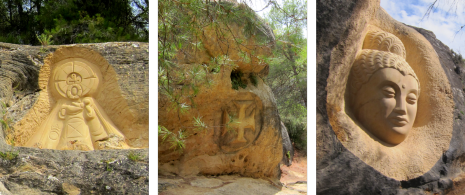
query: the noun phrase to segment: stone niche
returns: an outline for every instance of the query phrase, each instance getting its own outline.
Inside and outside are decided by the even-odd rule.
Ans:
[[[97,52],[81,47],[61,47],[46,58],[39,74],[39,86],[41,90],[37,101],[30,110],[14,127],[15,131],[13,137],[17,146],[33,147],[43,149],[74,150],[122,149],[148,147],[148,143],[137,139],[129,139],[148,133],[148,121],[144,124],[136,124],[136,119],[123,96],[117,80],[117,74],[111,65]]]
[[[454,105],[449,82],[442,68],[437,55],[430,43],[416,31],[393,19],[380,7],[376,14],[364,16],[370,18],[367,23],[356,24],[365,26],[359,34],[359,40],[352,40],[351,46],[355,50],[334,55],[331,60],[327,89],[327,110],[330,123],[338,139],[347,149],[364,162],[386,176],[399,180],[408,180],[422,175],[429,171],[448,148],[451,139],[453,127],[453,113]]]

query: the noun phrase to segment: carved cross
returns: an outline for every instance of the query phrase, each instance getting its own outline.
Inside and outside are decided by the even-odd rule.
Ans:
[[[252,101],[234,101],[234,103],[239,109],[238,121],[241,123],[235,124],[237,128],[237,138],[231,143],[243,143],[248,141],[244,138],[244,132],[246,128],[249,128],[255,131],[255,123],[254,112],[253,110],[249,117],[246,115],[246,111],[249,106],[254,102]]]

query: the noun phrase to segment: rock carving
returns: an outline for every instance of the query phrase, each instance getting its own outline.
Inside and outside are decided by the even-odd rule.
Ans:
[[[100,72],[84,59],[75,58],[58,62],[50,78],[50,86],[53,96],[57,102],[55,106],[48,117],[31,139],[27,142],[25,146],[51,149],[70,150],[76,149],[83,150],[89,150],[109,148],[130,148],[124,141],[124,136],[114,125],[94,98],[99,89],[101,79]],[[104,142],[115,136],[121,138],[111,143],[101,144]]]
[[[237,138],[231,143],[238,143],[242,142],[244,143],[248,141],[244,138],[244,133],[245,129],[250,129],[255,132],[255,125],[254,110],[249,114],[251,115],[246,115],[246,109],[250,107],[253,102],[254,101],[234,101],[234,105],[235,104],[238,109],[239,107],[238,119],[239,123],[235,123],[231,125],[236,129],[237,129]]]
[[[401,56],[387,52],[368,49],[364,49],[354,62],[349,78],[351,97],[351,105],[355,116],[369,132],[381,140],[391,144],[399,144],[405,139],[415,120],[417,109],[417,103],[420,93],[420,84],[418,79],[413,70]]]
[[[394,35],[393,34],[382,31],[371,31],[367,33],[367,34],[363,44],[363,49],[372,49],[382,51],[390,52],[398,55],[405,59],[406,57],[406,51],[404,45],[400,39]]]

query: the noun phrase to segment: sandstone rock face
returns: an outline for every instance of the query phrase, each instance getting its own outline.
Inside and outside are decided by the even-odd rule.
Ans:
[[[117,107],[113,107],[104,101],[105,97],[94,96],[92,102],[99,104],[101,111],[106,113],[109,121],[126,136],[126,141],[133,148],[148,148],[148,43],[127,42],[129,43],[114,43],[86,44],[59,46],[49,46],[43,50],[39,47],[0,43],[0,57],[1,61],[0,72],[0,84],[3,88],[1,97],[3,114],[2,119],[6,120],[8,125],[1,126],[0,137],[0,181],[5,188],[0,188],[1,193],[22,194],[124,194],[148,194],[148,149],[83,151],[82,148],[72,148],[77,150],[56,150],[22,147],[27,141],[26,137],[34,135],[38,126],[46,120],[54,106],[59,100],[42,97],[49,94],[49,77],[40,77],[50,70],[50,61],[72,59],[69,54],[82,53],[77,58],[86,58],[91,61],[97,56],[107,64],[107,68],[102,71],[102,81],[112,81],[114,87],[122,104],[126,105],[123,109],[130,123],[121,123],[120,114]],[[114,94],[104,92],[102,96],[115,97]],[[47,102],[46,106],[38,106],[40,102]]]
[[[464,137],[462,118],[464,87],[461,81],[464,77],[459,64],[454,63],[450,49],[435,38],[434,34],[426,30],[407,26],[392,19],[379,5],[379,1],[359,0],[361,1],[318,1],[317,6],[317,167],[317,194],[384,194],[463,193],[462,161],[464,152],[462,148]],[[420,82],[421,94],[418,100],[418,114],[412,127],[405,140],[397,144],[385,144],[367,131],[363,127],[351,114],[351,110],[346,107],[347,101],[346,85],[349,71],[360,50],[374,48],[361,41],[374,29],[391,33],[400,40],[405,47],[405,59],[415,72]],[[401,50],[377,49],[403,56]]]
[[[232,23],[230,27],[234,35],[238,39],[245,40],[243,46],[238,47],[232,36],[220,41],[214,30],[207,27],[203,30],[201,38],[204,49],[188,54],[180,53],[177,57],[178,68],[184,72],[190,71],[195,64],[208,64],[214,58],[227,55],[230,60],[228,65],[222,66],[218,73],[211,74],[209,78],[213,81],[213,85],[209,87],[203,87],[193,100],[196,106],[184,115],[169,109],[170,104],[167,96],[159,92],[159,124],[176,133],[182,129],[191,136],[187,138],[185,147],[182,153],[174,150],[159,136],[159,173],[167,175],[174,173],[180,175],[194,175],[199,174],[212,175],[237,173],[243,176],[277,178],[279,174],[279,164],[283,157],[281,122],[277,111],[276,102],[270,89],[260,77],[268,74],[268,65],[260,61],[256,56],[263,55],[270,55],[270,48],[274,42],[273,32],[265,25],[257,27],[257,36],[264,36],[268,41],[268,46],[257,46],[254,36],[248,37],[244,35],[242,25]],[[242,72],[241,80],[246,83],[246,88],[232,89],[231,72]],[[194,132],[193,117],[201,117],[208,127],[204,132]],[[248,61],[244,61],[240,56],[240,50],[254,56]]]

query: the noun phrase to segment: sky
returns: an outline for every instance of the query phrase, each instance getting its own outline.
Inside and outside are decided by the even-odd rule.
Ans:
[[[256,12],[259,16],[264,17],[264,15],[268,13],[271,9],[272,5],[269,6],[265,9],[262,8],[265,8],[268,2],[268,0],[246,0],[247,5],[255,11],[263,10],[264,11]],[[307,37],[307,28],[304,28],[302,34],[306,39]],[[277,0],[278,4],[282,5],[282,0]],[[242,0],[238,0],[239,3]]]
[[[461,26],[465,25],[465,1],[459,0],[438,0],[438,5],[428,17],[423,18],[428,8],[435,0],[381,0],[380,5],[395,19],[400,22],[432,31],[440,41],[456,52],[463,54],[465,54],[465,27],[461,32],[460,29]]]

